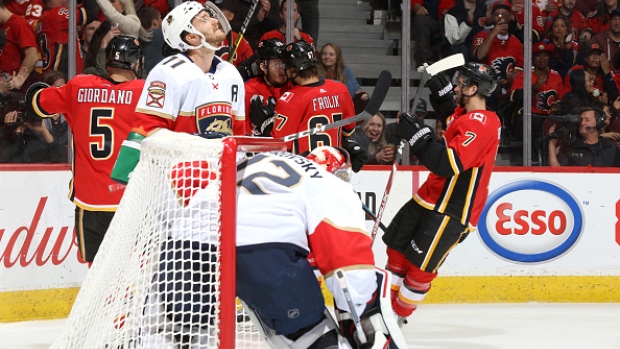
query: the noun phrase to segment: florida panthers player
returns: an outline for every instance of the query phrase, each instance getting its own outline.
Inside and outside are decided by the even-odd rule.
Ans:
[[[124,151],[128,148],[139,149],[139,140],[158,129],[168,129],[176,132],[195,133],[217,132],[233,135],[245,135],[245,122],[244,87],[243,80],[234,66],[216,56],[217,45],[224,39],[225,35],[218,23],[215,12],[195,1],[188,1],[180,4],[167,14],[162,23],[162,29],[167,46],[180,52],[167,57],[154,67],[147,77],[141,97],[136,108],[134,129],[118,159],[115,170],[114,179],[120,182],[127,182],[128,176],[137,163],[139,153]]]
[[[350,185],[329,172],[334,172],[341,178],[349,177],[351,169],[347,151],[330,147],[318,147],[306,158],[286,152],[261,153],[238,163],[237,182],[237,295],[243,302],[272,348],[356,348],[365,336],[369,349],[377,337],[376,344],[390,342],[393,348],[405,348],[404,340],[391,310],[388,294],[389,273],[375,268],[370,235],[366,232],[364,216],[357,196]],[[178,217],[187,217],[168,224],[169,240],[164,249],[165,268],[160,267],[160,295],[166,304],[167,326],[175,325],[177,330],[190,326],[207,327],[215,309],[208,306],[212,282],[190,287],[188,281],[209,278],[209,260],[214,257],[210,245],[214,240],[208,230],[194,227],[204,224],[209,215],[201,216],[199,212],[207,212],[218,190],[208,183],[211,175],[205,162],[201,171],[183,171],[183,162],[170,171],[171,187],[175,192],[172,204],[184,206]],[[326,284],[334,296],[339,313],[340,330],[344,337],[338,335],[338,326],[326,310],[322,293],[307,257],[311,250],[315,263],[326,278]],[[356,314],[360,315],[365,334],[361,336],[356,333],[348,303],[335,275],[337,269],[344,272]],[[184,254],[184,273],[176,270],[182,264],[172,262],[180,257]],[[184,329],[189,333],[197,333],[202,330]],[[196,190],[189,190],[185,185],[191,183]],[[189,234],[190,230],[203,232],[197,235]],[[187,179],[199,172],[198,178]],[[177,337],[174,344],[181,344]]]

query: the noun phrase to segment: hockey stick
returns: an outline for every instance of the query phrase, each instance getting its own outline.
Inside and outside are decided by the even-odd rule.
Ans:
[[[412,104],[412,109],[411,113],[413,113],[421,94],[421,91],[429,79],[440,72],[460,66],[465,64],[464,56],[460,53],[445,58],[427,67],[421,67],[423,75]],[[401,141],[401,144],[397,146],[395,159],[392,165],[392,169],[390,173],[385,191],[376,216],[375,223],[371,232],[373,243],[380,226],[382,217],[391,189],[393,178],[397,170],[397,166],[402,156],[402,151],[403,147],[406,143]]]
[[[350,309],[350,314],[352,315],[352,319],[355,325],[361,345],[367,343],[367,339],[364,332],[361,324],[359,315],[358,315],[353,302],[347,283],[344,273],[340,268],[335,271],[336,278],[343,292]]]
[[[443,71],[457,67],[465,64],[465,60],[463,54],[459,53],[447,57],[429,66],[422,66],[418,68],[422,73],[422,78],[419,85],[411,107],[411,114],[413,115],[418,102],[420,98],[422,89],[423,89],[430,78],[435,75]]]
[[[381,221],[385,208],[391,189],[394,176],[397,170],[397,165],[400,161],[402,157],[402,148],[405,143],[401,141],[401,144],[396,147],[396,153],[395,158],[393,162],[392,167],[384,193],[378,210],[375,219],[375,223],[371,232],[371,237],[374,243],[378,230],[381,224]],[[382,228],[385,233],[386,229]]]
[[[253,0],[253,3],[250,8],[243,22],[237,37],[231,50],[229,58],[229,63],[232,63],[237,50],[240,43],[255,11],[260,1],[258,0]]]
[[[362,203],[362,207],[368,217],[372,218],[373,221],[376,221],[376,215],[371,211],[369,207]],[[379,220],[379,227],[385,232],[387,231],[387,227],[382,223]]]
[[[389,89],[391,82],[391,75],[389,71],[384,70],[380,74],[376,85],[372,95],[364,111],[352,117],[336,121],[332,123],[289,135],[281,138],[284,142],[287,142],[322,132],[351,123],[353,123],[367,119],[375,115],[381,106]]]

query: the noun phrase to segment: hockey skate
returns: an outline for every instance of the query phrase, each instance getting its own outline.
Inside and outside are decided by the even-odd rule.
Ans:
[[[356,332],[356,328],[351,314],[347,312],[337,311],[336,315],[339,321],[341,334],[347,339],[353,348],[365,349],[378,348],[403,349],[407,348],[406,342],[400,330],[399,324],[391,306],[390,291],[390,273],[380,268],[375,268],[377,276],[377,291],[363,313],[360,317],[360,322],[366,339],[364,344],[361,340]]]

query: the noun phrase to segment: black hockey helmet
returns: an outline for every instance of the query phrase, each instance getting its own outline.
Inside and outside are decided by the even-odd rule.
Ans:
[[[258,45],[257,50],[258,57],[260,61],[265,61],[275,59],[280,59],[281,53],[284,47],[284,43],[279,39],[275,38],[260,41]]]
[[[464,84],[467,85],[476,84],[478,88],[477,92],[484,96],[489,97],[497,87],[498,81],[497,75],[493,67],[485,64],[477,63],[466,63],[464,66],[458,67],[453,79],[453,84],[455,87],[458,83],[458,79],[461,75],[464,79]]]
[[[106,49],[106,66],[120,69],[131,70],[135,72],[137,77],[141,79],[142,71],[143,51],[137,39],[127,36],[118,35],[111,40]]]
[[[286,45],[283,50],[280,57],[288,69],[292,69],[297,72],[309,69],[316,66],[318,62],[315,52],[314,46],[303,40],[295,42]]]

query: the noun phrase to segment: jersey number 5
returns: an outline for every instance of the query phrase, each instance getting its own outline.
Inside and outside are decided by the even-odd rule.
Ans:
[[[113,151],[114,131],[110,124],[110,123],[114,118],[113,113],[114,109],[92,109],[91,113],[89,133],[91,138],[98,138],[98,140],[94,142],[90,142],[90,154],[93,159],[100,160],[105,160],[111,157]]]

